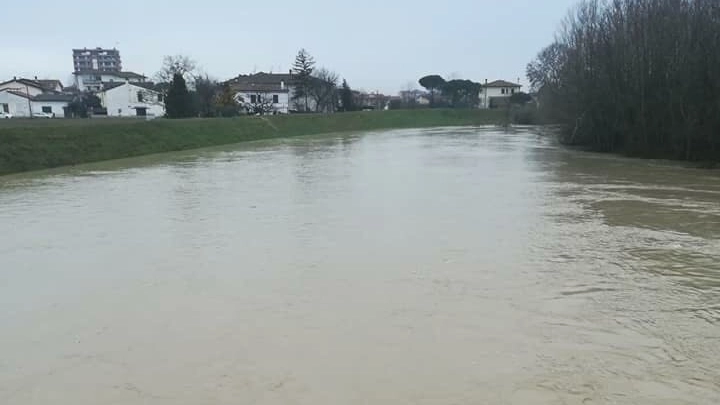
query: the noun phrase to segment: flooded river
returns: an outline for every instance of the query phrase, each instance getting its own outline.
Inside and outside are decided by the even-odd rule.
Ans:
[[[0,403],[8,405],[63,404],[255,404],[266,405],[405,404],[720,404],[720,172],[688,169],[672,164],[563,150],[532,128],[510,132],[468,128],[394,131],[296,138],[113,162],[0,178]]]

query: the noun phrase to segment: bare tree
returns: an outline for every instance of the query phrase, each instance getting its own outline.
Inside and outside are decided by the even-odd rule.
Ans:
[[[217,101],[222,90],[221,86],[217,81],[212,79],[207,75],[203,76],[198,76],[195,81],[195,95],[196,109],[201,117],[212,117],[218,114]]]
[[[277,111],[272,94],[267,94],[261,93],[255,95],[248,100],[239,94],[235,98],[235,100],[248,114],[259,115],[275,114]]]
[[[340,77],[335,73],[325,68],[321,68],[316,70],[315,70],[309,89],[309,94],[315,103],[315,108],[316,112],[334,112],[337,102],[337,85]]]
[[[550,110],[553,119],[567,127],[566,142],[590,146],[600,151],[622,151],[632,154],[699,160],[720,160],[720,37],[720,5],[717,0],[584,0],[565,20],[556,37],[555,43],[546,48],[528,65],[527,74],[532,84],[539,92],[541,106]]]
[[[168,83],[172,81],[175,74],[181,74],[188,84],[194,83],[197,73],[197,63],[189,57],[184,55],[179,55],[169,56],[170,55],[163,57],[163,63],[160,71],[156,73],[156,78],[159,83]]]

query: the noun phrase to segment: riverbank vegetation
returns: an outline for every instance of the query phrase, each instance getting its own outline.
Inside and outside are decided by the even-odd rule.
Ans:
[[[532,84],[539,92],[540,108],[549,120],[563,124],[566,129],[563,139],[566,143],[585,146],[599,151],[620,152],[642,157],[664,157],[689,160],[720,160],[720,31],[720,3],[716,0],[619,0],[609,1],[587,0],[577,6],[566,19],[556,36],[556,41],[540,52],[536,60],[528,65],[527,74]]]
[[[359,112],[335,114],[256,116],[228,118],[188,119],[140,121],[123,119],[9,120],[0,120],[0,174],[4,174],[98,161],[189,149],[263,139],[325,133],[382,129],[482,125],[498,125],[503,123],[504,116],[502,111],[486,110],[434,110]]]

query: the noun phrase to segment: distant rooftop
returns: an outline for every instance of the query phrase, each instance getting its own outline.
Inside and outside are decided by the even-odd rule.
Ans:
[[[284,91],[280,88],[284,85],[286,89],[288,85],[292,86],[297,84],[298,76],[290,72],[286,73],[270,73],[261,72],[253,74],[245,75],[240,75],[225,82],[236,90],[277,91],[275,92]],[[321,80],[313,77],[312,80]]]
[[[136,78],[140,78],[144,79],[148,77],[134,72],[127,71],[123,71],[119,72],[115,71],[90,70],[89,70],[83,70],[72,73],[76,75],[83,74],[110,75],[117,77],[129,79]]]
[[[94,51],[119,51],[115,48],[107,48],[98,47],[94,48],[75,48],[74,47],[73,52]]]
[[[73,95],[57,93],[45,93],[39,94],[35,96],[31,96],[23,92],[19,91],[4,89],[5,90],[0,90],[0,92],[5,92],[27,99],[34,101],[55,101],[68,102],[72,101],[74,97]]]
[[[113,82],[111,83],[105,83],[103,86],[103,91],[108,90],[109,90],[128,84],[139,87],[149,90],[156,91],[154,83],[141,83],[133,82],[129,83],[123,82]]]
[[[519,84],[510,82],[503,80],[495,80],[497,81],[490,82],[486,84],[482,85],[482,87],[494,88],[495,87],[523,87]]]
[[[62,84],[59,80],[49,79],[41,79],[39,80],[23,78],[13,78],[13,79],[0,83],[0,86],[10,83],[15,82],[19,83],[23,85],[40,89],[44,91],[53,91],[58,84],[62,88]]]
[[[43,93],[32,97],[32,100],[37,101],[52,101],[71,102],[74,98],[74,96],[69,94],[63,94]]]

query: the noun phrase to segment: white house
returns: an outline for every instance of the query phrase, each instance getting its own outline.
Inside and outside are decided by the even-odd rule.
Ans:
[[[14,90],[5,89],[0,91],[0,111],[6,112],[16,117],[30,117],[41,112],[51,114],[55,117],[61,118],[66,116],[69,103],[74,99],[72,95],[48,93],[42,93],[34,96],[30,96],[25,92],[21,92]]]
[[[110,84],[130,82],[131,83],[144,83],[148,80],[146,76],[132,72],[116,72],[94,71],[83,71],[73,73],[75,80],[75,85],[79,91],[98,92],[102,91],[105,85]]]
[[[0,90],[0,111],[11,114],[16,117],[30,117],[31,105],[30,97],[24,92],[20,92],[13,89],[6,89],[8,88]]]
[[[261,107],[267,113],[285,114],[289,113],[291,107],[290,102],[290,91],[285,84],[282,82],[277,84],[258,84],[250,83],[237,85],[232,89],[235,91],[234,98],[239,105],[249,111],[253,111],[256,106]]]
[[[300,99],[294,99],[298,82],[297,76],[292,73],[267,73],[262,72],[251,75],[240,75],[225,82],[230,88],[239,104],[249,110],[261,104],[271,110],[270,112],[284,114],[295,111],[301,111],[306,109],[304,97]],[[307,111],[317,111],[316,102],[313,97],[307,96]],[[330,103],[325,107],[323,112],[335,112],[335,103]],[[315,78],[311,80],[321,80]]]
[[[68,106],[73,101],[74,95],[61,94],[45,93],[33,97],[31,101],[32,110],[33,114],[39,112],[48,113],[53,115],[53,117],[59,118],[63,118],[71,115],[68,111]]]
[[[161,92],[152,89],[150,84],[146,83],[132,83],[128,81],[120,83],[107,83],[102,91],[97,94],[100,99],[102,104],[107,110],[107,115],[115,117],[162,116],[165,114],[165,106]]]
[[[512,95],[521,91],[522,85],[502,80],[498,80],[482,85],[479,95],[479,108],[495,108],[506,104]]]
[[[14,79],[0,83],[0,90],[11,90],[16,92],[25,93],[26,95],[33,96],[43,93],[51,89],[47,89],[38,81],[29,79],[21,78],[12,78]]]

